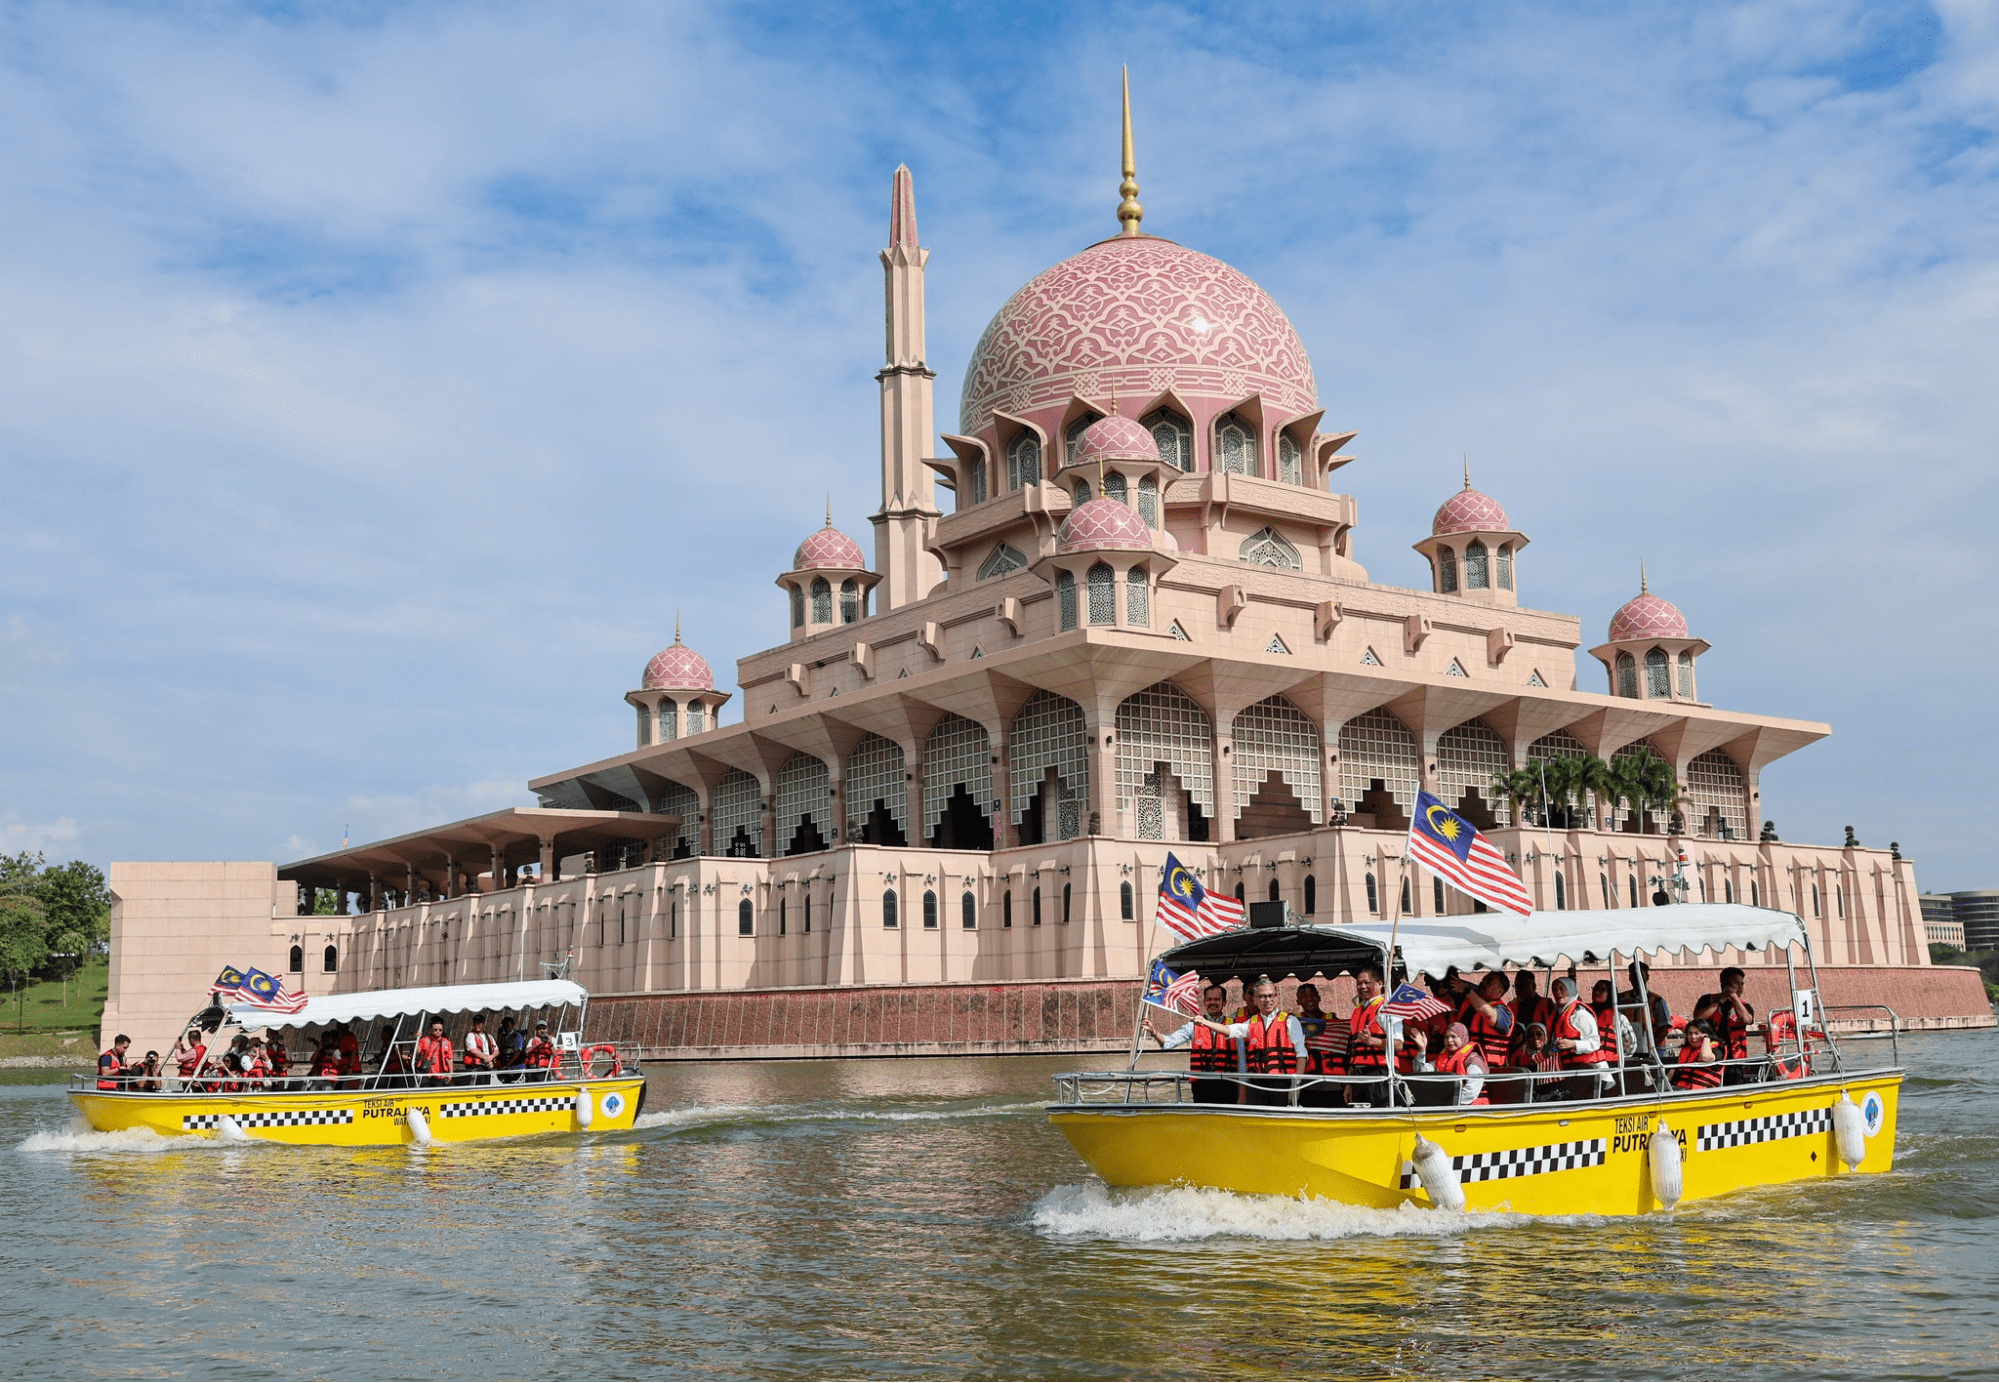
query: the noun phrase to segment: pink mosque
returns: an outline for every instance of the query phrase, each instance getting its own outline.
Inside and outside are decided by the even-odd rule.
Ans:
[[[935,433],[924,307],[926,263],[908,168],[894,173],[886,249],[880,491],[872,553],[829,523],[805,537],[777,582],[788,639],[738,661],[739,719],[720,723],[731,694],[678,632],[626,694],[637,730],[629,749],[530,782],[539,802],[299,862],[114,865],[114,977],[106,1024],[161,1043],[222,963],[257,964],[312,992],[538,977],[557,964],[591,989],[596,1017],[658,1057],[1113,1049],[1129,1041],[1138,978],[1172,938],[1153,924],[1153,897],[1169,850],[1219,891],[1285,903],[1309,923],[1471,912],[1473,904],[1401,858],[1416,792],[1433,791],[1494,836],[1544,909],[1645,907],[1677,871],[1689,899],[1781,906],[1807,919],[1832,1003],[1892,1003],[1905,1019],[1940,1027],[1991,1022],[1974,974],[1929,966],[1912,864],[1893,850],[1783,842],[1763,828],[1762,769],[1830,733],[1825,724],[1721,709],[1702,698],[1700,640],[1679,608],[1643,584],[1587,651],[1603,678],[1576,685],[1583,621],[1522,602],[1534,576],[1525,532],[1467,477],[1414,544],[1432,571],[1425,591],[1375,583],[1358,559],[1356,499],[1336,485],[1356,432],[1327,422],[1305,346],[1279,306],[1238,269],[1142,229],[1127,114],[1118,232],[1040,273],[1000,307],[969,358],[954,435]],[[1545,758],[1629,755],[1645,746],[1673,767],[1687,795],[1666,820],[1590,800],[1557,825],[1517,820],[1492,780]],[[1780,958],[1693,956],[1658,987],[1690,998],[1722,962],[1746,961],[1767,1006],[1784,976]]]

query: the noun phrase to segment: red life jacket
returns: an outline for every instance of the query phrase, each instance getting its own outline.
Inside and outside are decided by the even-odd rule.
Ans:
[[[273,1042],[267,1045],[267,1063],[270,1073],[274,1076],[283,1076],[288,1073],[289,1065],[288,1053],[281,1042]]]
[[[1507,1063],[1513,1033],[1511,1025],[1503,1032],[1467,1000],[1463,1021],[1468,1029],[1472,1045],[1476,1046],[1485,1060],[1489,1070],[1498,1070]],[[1512,1009],[1504,1003],[1495,1002],[1490,1006],[1497,1012],[1504,1012],[1511,1016]]]
[[[1210,1028],[1196,1023],[1189,1047],[1189,1068],[1192,1073],[1234,1073],[1237,1069],[1237,1045],[1235,1040]]]
[[[1599,1048],[1594,1052],[1579,1055],[1572,1050],[1561,1051],[1560,1056],[1564,1069],[1585,1069],[1610,1062],[1613,1056],[1603,1048],[1599,1032]],[[1574,1019],[1575,1011],[1583,1006],[1580,1000],[1573,1000],[1557,1015],[1553,1036],[1558,1040],[1579,1040],[1580,1030]]]
[[[1297,1054],[1289,1033],[1289,1015],[1279,1009],[1266,1020],[1260,1015],[1250,1020],[1247,1042],[1247,1060],[1250,1071],[1256,1073],[1296,1074],[1298,1067]]]
[[[115,1051],[107,1051],[99,1057],[97,1088],[101,1090],[114,1090],[120,1088],[123,1083],[120,1079],[125,1069],[125,1064]]]
[[[1349,1045],[1346,1061],[1350,1073],[1362,1074],[1383,1071],[1387,1065],[1385,1046],[1386,1034],[1380,1019],[1380,1009],[1385,1000],[1384,995],[1362,1005],[1357,1005],[1349,1019]],[[1384,1041],[1384,1049],[1363,1048],[1357,1040],[1364,1035],[1379,1037]]]
[[[1615,1009],[1614,1002],[1600,1007],[1591,1004],[1591,1011],[1597,1023],[1601,1048],[1606,1054],[1606,1060],[1613,1065],[1618,1061]]]
[[[1722,1083],[1723,1075],[1721,1067],[1715,1063],[1701,1061],[1699,1054],[1700,1044],[1690,1043],[1683,1047],[1678,1057],[1677,1068],[1672,1075],[1673,1083],[1681,1089],[1705,1089],[1717,1087]]]
[[[198,1074],[206,1054],[206,1046],[198,1044],[189,1055],[181,1059],[178,1064],[178,1074],[184,1078],[190,1078]]]
[[[1509,1060],[1514,1069],[1528,1069],[1533,1053],[1526,1051],[1529,1027],[1537,1023],[1542,1025],[1544,1030],[1552,1028],[1554,1015],[1552,1001],[1545,996],[1536,994],[1530,1002],[1516,1002],[1514,1006],[1515,1020],[1513,1030],[1509,1038]]]
[[[1723,999],[1718,1005],[1714,1020],[1717,1027],[1717,1045],[1724,1060],[1745,1060],[1749,1054],[1747,1041],[1748,1025],[1738,1012]]]
[[[524,1064],[530,1068],[550,1068],[556,1064],[556,1053],[552,1044],[545,1038],[536,1038],[530,1042],[525,1055]]]
[[[1469,1059],[1479,1050],[1473,1044],[1469,1043],[1452,1052],[1448,1052],[1438,1058],[1434,1067],[1437,1073],[1461,1077],[1466,1075]],[[1483,1088],[1478,1097],[1471,1101],[1472,1105],[1488,1105],[1489,1101]]]
[[[424,1037],[417,1043],[417,1065],[420,1072],[432,1075],[447,1075],[453,1072],[453,1045],[448,1037],[436,1038]]]

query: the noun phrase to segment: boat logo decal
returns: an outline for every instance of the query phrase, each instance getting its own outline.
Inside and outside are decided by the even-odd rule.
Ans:
[[[1831,1106],[1814,1109],[1699,1126],[1697,1147],[1701,1151],[1716,1150],[1829,1132],[1833,1127]]]
[[[1881,1132],[1885,1119],[1885,1105],[1879,1092],[1869,1091],[1862,1102],[1862,1111],[1865,1122],[1866,1135],[1870,1138],[1876,1136]]]
[[[229,1114],[241,1128],[249,1128],[354,1123],[354,1114],[350,1109],[307,1109],[254,1112],[229,1110]],[[216,1129],[223,1114],[219,1113],[183,1115],[182,1130]]]
[[[613,1091],[603,1095],[600,1105],[603,1114],[608,1118],[617,1118],[623,1113],[625,1103],[624,1098],[620,1093]]]
[[[1604,1165],[1607,1155],[1606,1140],[1600,1138],[1524,1148],[1455,1156],[1450,1160],[1460,1183],[1491,1181]],[[1416,1180],[1412,1165],[1404,1161],[1399,1189],[1415,1189]]]
[[[442,1103],[439,1107],[439,1115],[444,1118],[475,1117],[520,1113],[550,1112],[573,1109],[573,1097],[566,1095],[546,1096]]]

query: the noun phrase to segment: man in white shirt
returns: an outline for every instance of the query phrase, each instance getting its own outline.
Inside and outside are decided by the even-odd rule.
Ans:
[[[1578,981],[1572,975],[1555,978],[1551,991],[1556,1011],[1552,1037],[1563,1068],[1580,1073],[1577,1077],[1562,1083],[1565,1099],[1588,1099],[1597,1096],[1600,1081],[1609,1080],[1604,1068],[1612,1055],[1604,1049],[1595,1017],[1587,1005],[1580,1001]]]
[[[461,1063],[472,1083],[487,1084],[491,1082],[497,1049],[494,1039],[485,1029],[486,1017],[481,1013],[475,1017],[470,1031],[465,1035]]]
[[[1247,1071],[1243,1045],[1190,1019],[1170,1034],[1162,1034],[1148,1015],[1144,1026],[1158,1040],[1162,1050],[1171,1050],[1192,1044],[1188,1067],[1193,1076],[1191,1095],[1195,1103],[1235,1105],[1243,1102],[1244,1087],[1241,1081],[1226,1079],[1226,1072],[1239,1077]],[[1220,984],[1208,984],[1203,991],[1203,1014],[1213,1023],[1219,1023],[1226,1010],[1227,990]]]
[[[1246,1022],[1222,1025],[1204,1017],[1193,1021],[1243,1043],[1245,1059],[1252,1074],[1247,1101],[1251,1105],[1283,1106],[1295,1103],[1297,1096],[1296,1074],[1305,1070],[1309,1059],[1303,1027],[1296,1018],[1278,1009],[1278,989],[1267,976],[1260,978],[1251,991],[1256,1013]],[[1282,1079],[1255,1080],[1257,1075],[1276,1075]]]

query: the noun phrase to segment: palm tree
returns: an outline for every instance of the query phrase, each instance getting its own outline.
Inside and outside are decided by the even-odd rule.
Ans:
[[[1513,825],[1527,824],[1522,810],[1528,802],[1537,800],[1541,794],[1541,780],[1533,768],[1522,768],[1494,776],[1490,789],[1495,800],[1504,799],[1512,804]]]
[[[1669,764],[1645,743],[1619,757],[1613,768],[1622,799],[1630,802],[1640,813],[1641,831],[1648,813],[1672,812],[1683,799],[1685,791]]]

